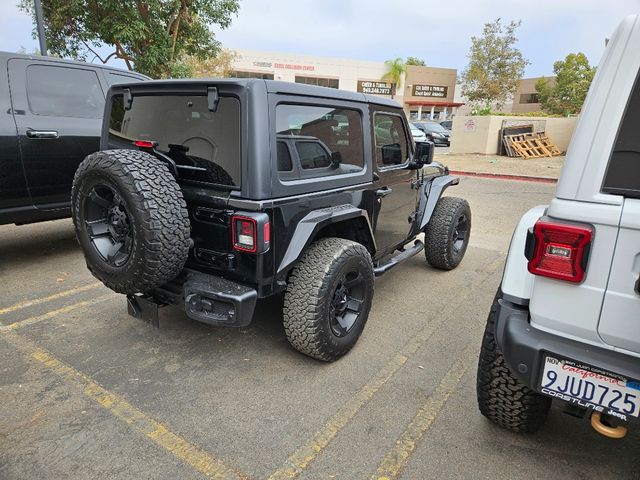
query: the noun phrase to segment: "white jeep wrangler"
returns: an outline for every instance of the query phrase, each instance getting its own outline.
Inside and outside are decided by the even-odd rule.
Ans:
[[[477,397],[481,413],[499,425],[516,432],[534,432],[545,420],[553,399],[563,401],[568,412],[583,417],[588,413],[594,429],[607,436],[618,439],[626,434],[625,422],[638,420],[640,412],[640,14],[624,18],[609,42],[587,97],[558,182],[555,197],[548,206],[535,207],[525,214],[514,232],[501,284],[490,311],[480,353],[477,378]]]

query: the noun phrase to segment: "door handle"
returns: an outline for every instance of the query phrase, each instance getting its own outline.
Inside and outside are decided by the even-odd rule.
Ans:
[[[392,193],[392,189],[388,187],[384,187],[377,190],[376,191],[376,195],[379,199],[380,198],[384,197]]]
[[[57,131],[51,130],[37,130],[29,129],[26,131],[26,135],[28,138],[41,139],[55,139],[59,136]]]

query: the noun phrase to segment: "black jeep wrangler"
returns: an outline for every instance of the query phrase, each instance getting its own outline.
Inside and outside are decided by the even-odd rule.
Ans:
[[[251,322],[257,299],[284,293],[283,321],[287,338],[296,349],[319,360],[332,361],[350,351],[363,330],[372,304],[375,277],[424,249],[431,266],[448,270],[457,267],[466,252],[471,226],[471,213],[466,200],[441,196],[444,189],[459,182],[442,165],[432,163],[433,144],[414,145],[404,113],[397,103],[377,97],[326,88],[273,81],[246,79],[238,80],[158,81],[115,86],[108,93],[100,151],[88,156],[78,168],[73,185],[72,204],[75,229],[90,271],[111,289],[127,295],[131,315],[157,319],[157,306],[170,304],[182,307],[190,318],[213,325],[244,326]],[[416,238],[424,232],[424,243]]]

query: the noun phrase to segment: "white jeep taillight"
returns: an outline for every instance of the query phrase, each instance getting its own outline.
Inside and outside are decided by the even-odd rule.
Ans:
[[[543,219],[538,220],[528,235],[526,254],[528,261],[528,271],[533,274],[576,283],[582,282],[584,278],[594,229],[590,226],[574,225],[554,222],[543,217]]]
[[[252,214],[251,213],[240,215],[233,215],[231,219],[233,248],[238,251],[252,253],[262,253],[268,250],[270,245],[270,224],[268,216],[263,213]]]

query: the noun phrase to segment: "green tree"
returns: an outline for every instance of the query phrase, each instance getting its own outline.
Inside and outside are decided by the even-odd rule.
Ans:
[[[462,93],[473,104],[490,108],[494,105],[498,108],[505,104],[516,89],[518,82],[524,73],[525,66],[529,63],[515,46],[517,39],[515,32],[521,23],[512,21],[507,25],[502,25],[500,17],[493,22],[485,24],[482,37],[471,37],[472,44],[468,55],[469,63],[462,75]]]
[[[52,54],[84,60],[96,58],[105,63],[113,57],[122,59],[130,70],[135,70],[155,78],[169,77],[175,75],[183,76],[189,73],[188,66],[182,62],[183,56],[193,56],[203,59],[216,55],[221,46],[210,29],[211,24],[225,29],[231,24],[232,18],[239,10],[239,0],[42,0],[43,13],[48,46]],[[34,16],[33,0],[20,0],[19,7]],[[113,46],[113,51],[103,58],[96,51],[104,45]]]
[[[564,60],[554,62],[555,81],[553,82],[543,77],[536,82],[535,86],[543,110],[548,113],[566,115],[579,113],[581,109],[594,76],[596,68],[589,65],[588,59],[582,52],[568,54]]]
[[[236,52],[225,48],[221,48],[216,57],[212,57],[202,60],[195,57],[187,57],[184,62],[189,68],[191,72],[191,76],[195,78],[206,78],[217,77],[222,78],[229,77],[233,70],[233,65],[238,56]]]
[[[382,80],[391,83],[391,97],[393,98],[396,93],[396,90],[401,81],[406,69],[404,61],[399,56],[396,59],[384,61],[387,68],[387,72],[382,76]]]
[[[424,60],[420,58],[416,57],[409,56],[404,64],[409,65],[422,66],[426,66],[426,64]]]

